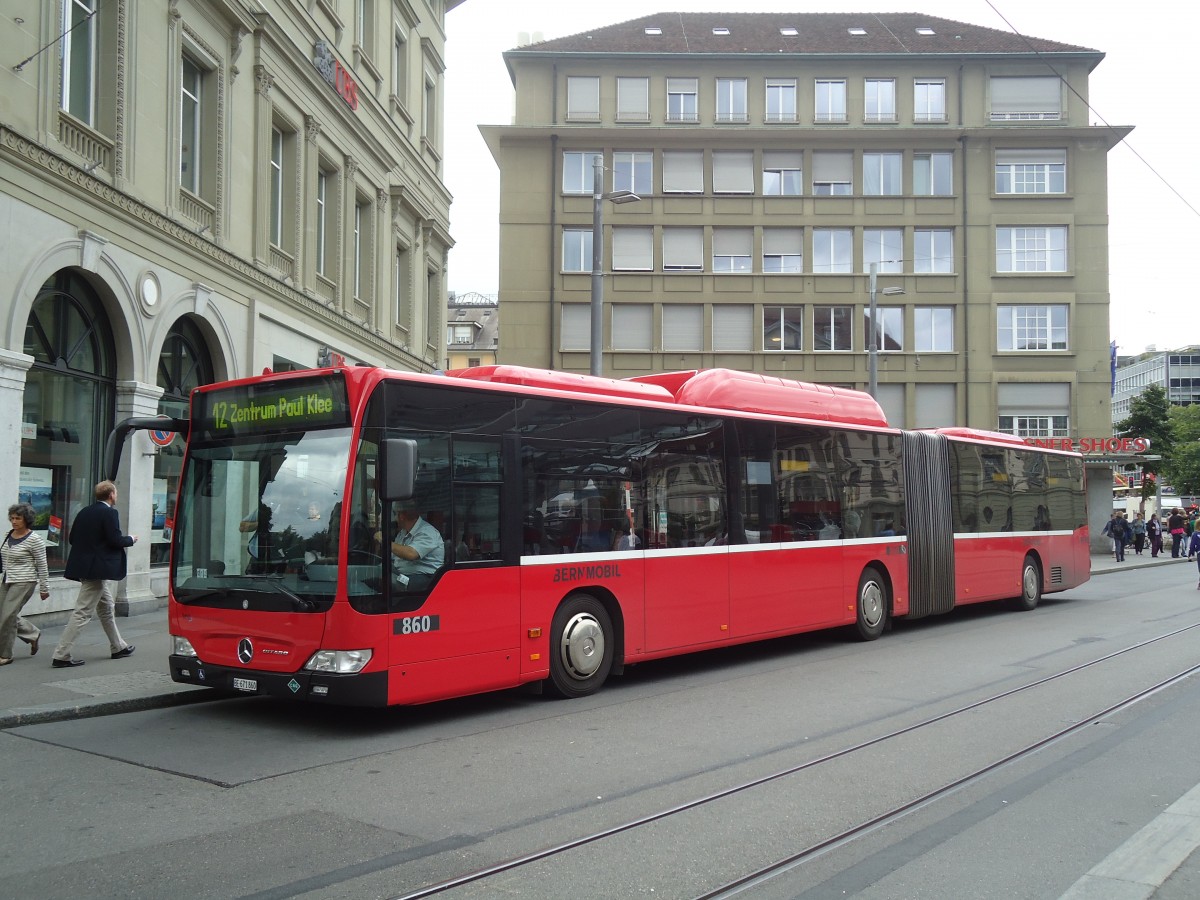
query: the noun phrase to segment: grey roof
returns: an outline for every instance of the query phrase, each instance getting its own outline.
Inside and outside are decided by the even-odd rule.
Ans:
[[[570,54],[783,54],[828,55],[863,54],[947,54],[1101,54],[1093,49],[915,13],[698,13],[662,12],[510,50],[505,56],[527,53]],[[648,34],[646,28],[652,26],[661,29],[661,34]],[[728,28],[728,34],[714,34],[714,28]],[[796,35],[784,34],[783,28],[795,28]],[[864,29],[866,34],[852,34],[850,28]],[[920,34],[917,28],[932,29],[933,34]]]

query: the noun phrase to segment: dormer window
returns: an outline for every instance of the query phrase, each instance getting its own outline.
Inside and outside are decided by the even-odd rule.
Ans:
[[[781,36],[798,36],[798,28],[791,26],[783,26],[779,28]]]
[[[920,26],[915,29],[917,34],[926,36],[930,35],[934,35],[936,33],[933,28],[924,26]]]
[[[715,35],[729,35],[730,31],[728,27],[718,26],[712,27],[712,33]]]
[[[646,35],[661,35],[662,31],[661,27],[657,26],[645,26],[644,31]]]
[[[866,29],[861,27],[848,27],[848,33],[852,35],[861,36],[867,34]]]

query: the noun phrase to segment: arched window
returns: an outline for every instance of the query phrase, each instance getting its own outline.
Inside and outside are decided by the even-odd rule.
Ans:
[[[79,508],[93,501],[93,485],[102,478],[101,457],[106,438],[113,425],[115,401],[115,351],[111,328],[95,291],[77,270],[60,270],[41,287],[27,322],[23,351],[35,359],[28,373],[23,402],[20,485],[21,499],[34,505],[37,516],[35,527],[46,536],[51,571],[60,572],[67,558],[64,531]]]
[[[194,388],[214,381],[212,359],[201,331],[189,317],[183,317],[174,323],[164,342],[157,368],[157,384],[164,392],[159,402],[159,413],[174,418],[187,419],[189,411],[189,395]],[[153,491],[151,566],[160,566],[168,564],[170,531],[183,453],[184,436],[178,436],[168,446],[160,447],[155,463]]]

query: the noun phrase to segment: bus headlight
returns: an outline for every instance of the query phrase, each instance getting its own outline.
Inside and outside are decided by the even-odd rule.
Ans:
[[[323,650],[316,652],[304,666],[305,670],[314,672],[344,674],[355,674],[359,672],[368,664],[372,657],[372,650],[368,649],[361,650]]]
[[[184,637],[172,635],[173,654],[195,658],[199,656],[190,641]]]

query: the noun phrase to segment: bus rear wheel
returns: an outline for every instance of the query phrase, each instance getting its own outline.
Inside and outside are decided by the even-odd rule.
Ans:
[[[1021,593],[1013,602],[1014,607],[1021,611],[1032,611],[1038,606],[1042,593],[1042,574],[1040,565],[1033,555],[1027,555],[1024,560],[1021,581]]]
[[[883,578],[875,568],[866,568],[860,578],[857,592],[855,629],[859,638],[864,641],[874,640],[881,636],[886,627],[888,615],[888,591]]]
[[[612,670],[614,646],[611,618],[601,602],[589,594],[580,593],[569,596],[555,613],[551,633],[550,690],[557,696],[570,699],[586,696],[599,690]]]

